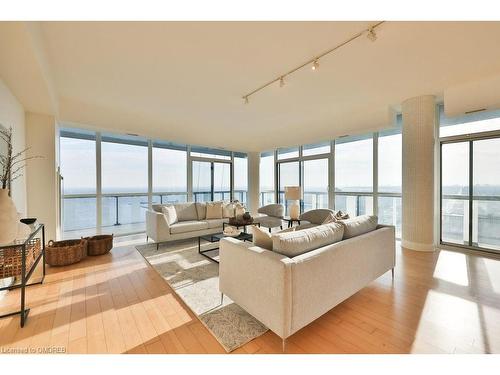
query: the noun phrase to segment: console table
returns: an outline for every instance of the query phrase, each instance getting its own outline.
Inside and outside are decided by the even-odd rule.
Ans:
[[[19,314],[20,316],[20,326],[24,328],[30,309],[25,306],[26,287],[43,283],[45,276],[45,229],[43,224],[40,224],[35,227],[26,240],[0,246],[0,278],[10,278],[8,277],[20,278],[20,282],[10,286],[0,288],[0,291],[7,290],[21,289],[20,296],[20,310],[2,315],[0,317],[3,318]],[[40,260],[42,260],[42,279],[36,282],[28,283]]]

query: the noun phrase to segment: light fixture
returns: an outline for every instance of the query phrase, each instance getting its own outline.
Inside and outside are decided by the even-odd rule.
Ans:
[[[375,31],[373,27],[367,30],[367,37],[370,41],[375,42],[377,38],[376,32]]]
[[[319,66],[319,60],[325,56],[334,52],[347,45],[357,39],[365,35],[370,40],[373,42],[377,39],[375,29],[384,23],[386,21],[381,21],[361,31],[342,42],[338,44],[330,49],[320,54],[283,74],[280,75],[241,97],[244,99],[244,103],[247,104],[249,100],[249,97],[264,89],[278,81],[279,81],[279,86],[283,87],[285,84],[284,78],[307,66],[312,65],[311,70],[318,70]]]
[[[319,67],[319,63],[318,59],[315,59],[314,61],[311,69],[314,71],[318,69]]]

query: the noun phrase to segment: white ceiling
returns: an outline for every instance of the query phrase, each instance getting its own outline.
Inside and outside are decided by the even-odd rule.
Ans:
[[[398,106],[404,99],[423,94],[441,95],[446,87],[500,73],[500,22],[385,22],[378,30],[378,40],[373,43],[366,38],[359,39],[320,61],[320,69],[314,72],[307,68],[292,75],[282,89],[275,84],[252,97],[249,105],[243,105],[240,96],[339,43],[374,22],[44,22],[40,24],[0,23],[0,74],[27,109],[39,112],[57,112],[58,120],[187,143],[254,151],[318,141],[390,126],[389,110]]]

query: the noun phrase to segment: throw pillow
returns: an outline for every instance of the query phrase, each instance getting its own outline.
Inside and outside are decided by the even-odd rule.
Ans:
[[[376,229],[378,224],[378,217],[373,215],[363,215],[350,219],[337,221],[344,227],[343,239],[346,239],[358,236],[367,233]]]
[[[321,247],[341,241],[343,236],[344,228],[340,223],[331,223],[301,230],[290,232],[274,234],[272,235],[273,247],[273,251],[289,257],[291,258]]]
[[[271,235],[269,232],[259,227],[255,226],[252,227],[253,233],[253,244],[259,247],[269,250],[273,251],[273,243]]]
[[[325,219],[322,223],[322,224],[326,224],[334,222],[338,221],[337,220],[334,214],[332,213],[330,213]]]
[[[339,210],[339,211],[336,212],[335,217],[338,220],[345,220],[350,218],[348,213],[343,212]]]
[[[171,205],[164,205],[166,206],[162,206],[162,211],[165,216],[166,219],[168,224],[171,225],[177,223],[178,221],[177,213],[175,207]]]
[[[222,202],[207,202],[206,207],[206,219],[222,219],[222,206],[223,206]]]
[[[235,217],[235,205],[232,203],[228,203],[223,205],[223,218],[231,218]]]

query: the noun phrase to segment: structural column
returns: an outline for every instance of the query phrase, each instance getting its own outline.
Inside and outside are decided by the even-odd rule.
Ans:
[[[248,155],[248,208],[252,215],[257,214],[257,210],[259,207],[260,199],[259,195],[260,183],[260,152],[249,152]]]
[[[402,206],[402,247],[413,250],[422,251],[434,251],[434,154],[436,109],[435,96],[428,95],[408,99],[402,103],[403,128],[402,135],[403,140],[402,151],[402,187],[403,191]]]

